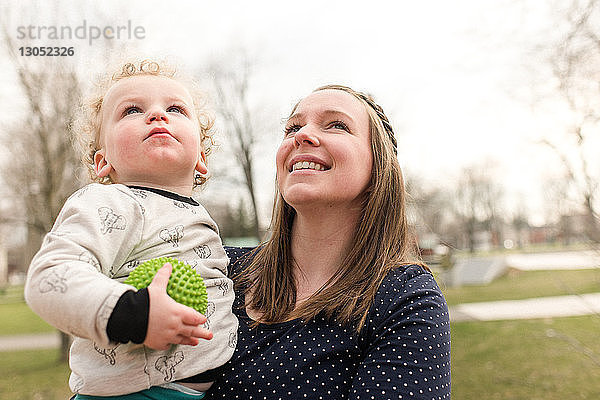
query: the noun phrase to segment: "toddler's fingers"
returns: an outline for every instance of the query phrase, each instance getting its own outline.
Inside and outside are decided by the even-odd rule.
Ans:
[[[207,340],[211,340],[213,336],[212,332],[204,328],[197,326],[199,327],[193,327],[187,326],[189,327],[182,328],[180,331],[180,336],[183,336],[193,338],[199,338]]]
[[[186,325],[191,325],[196,326],[204,323],[208,320],[206,317],[190,307],[184,306],[187,309],[182,313],[181,318],[182,322]]]
[[[161,289],[166,290],[168,283],[172,270],[172,265],[169,263],[165,263],[157,272],[152,280],[151,285]]]
[[[184,345],[195,346],[199,344],[199,340],[198,338],[182,336],[183,335],[179,335],[178,337],[179,343],[177,344]]]
[[[190,337],[199,338],[207,340],[212,340],[213,336],[212,332],[204,328],[198,327],[197,327],[192,330]]]

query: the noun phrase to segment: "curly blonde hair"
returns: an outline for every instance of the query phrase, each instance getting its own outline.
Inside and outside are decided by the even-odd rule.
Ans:
[[[73,133],[82,161],[88,172],[91,181],[106,184],[113,183],[109,177],[97,177],[94,168],[94,155],[100,148],[100,136],[102,128],[102,109],[104,98],[111,86],[120,80],[136,76],[150,75],[167,77],[178,81],[186,86],[192,97],[194,110],[196,114],[200,135],[200,142],[207,156],[214,144],[213,135],[214,118],[207,109],[205,97],[198,87],[197,83],[190,77],[181,73],[174,67],[165,62],[145,59],[141,61],[122,63],[116,72],[103,75],[96,84],[90,96],[83,100],[78,114],[72,126]],[[208,178],[198,173],[195,177],[194,186],[198,186],[204,183]]]

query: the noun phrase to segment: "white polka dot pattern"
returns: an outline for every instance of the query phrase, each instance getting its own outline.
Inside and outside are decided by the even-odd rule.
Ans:
[[[392,271],[380,286],[365,327],[359,336],[353,330],[319,317],[305,324],[297,320],[271,325],[262,324],[253,330],[250,326],[251,321],[241,306],[244,302],[238,292],[234,311],[240,320],[237,347],[233,356],[207,395],[207,399],[405,399],[450,399],[450,326],[446,303],[433,277],[419,266],[408,266]],[[249,249],[226,248],[231,261],[231,270],[239,270]]]

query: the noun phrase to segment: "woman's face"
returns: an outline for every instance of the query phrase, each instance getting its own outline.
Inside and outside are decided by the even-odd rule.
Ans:
[[[324,205],[330,207],[360,207],[363,192],[369,185],[373,161],[370,140],[369,117],[362,103],[352,95],[340,90],[327,89],[312,93],[301,101],[293,114],[286,123],[285,135],[277,153],[277,178],[279,189],[284,199],[293,207]]]

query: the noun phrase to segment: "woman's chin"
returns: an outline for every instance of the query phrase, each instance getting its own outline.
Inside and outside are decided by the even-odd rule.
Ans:
[[[323,195],[323,193],[315,190],[292,190],[284,194],[285,201],[298,211],[300,209],[306,209],[315,208],[324,203],[326,203],[326,199]]]

